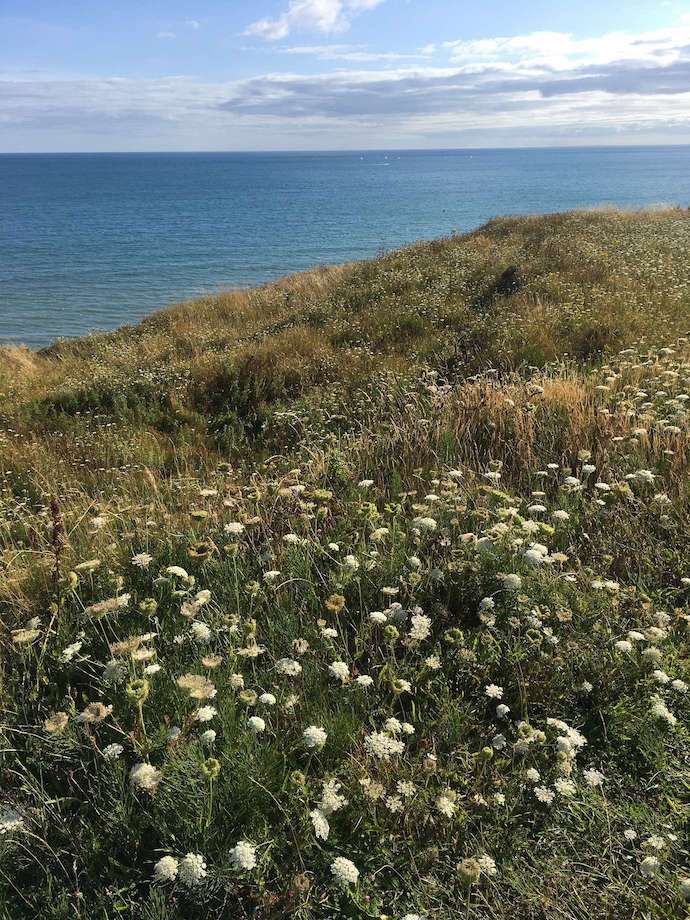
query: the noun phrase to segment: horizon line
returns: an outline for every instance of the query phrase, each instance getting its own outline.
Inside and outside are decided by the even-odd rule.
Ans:
[[[605,144],[572,144],[484,146],[412,147],[332,148],[238,149],[216,150],[93,150],[39,151],[35,150],[15,151],[0,151],[0,156],[73,156],[86,155],[90,156],[167,155],[216,155],[239,154],[312,154],[338,153],[342,154],[385,153],[391,152],[406,153],[526,150],[620,149],[661,148],[681,148],[690,147],[690,140],[682,143],[673,142]]]

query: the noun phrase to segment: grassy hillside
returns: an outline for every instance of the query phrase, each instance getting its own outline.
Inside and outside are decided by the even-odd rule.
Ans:
[[[156,314],[138,325],[42,350],[0,349],[0,630],[3,710],[0,734],[0,919],[124,918],[154,920],[251,917],[530,920],[673,920],[687,917],[690,888],[688,685],[690,681],[690,213],[679,209],[639,213],[602,212],[497,220],[466,236],[413,246],[366,263],[315,270],[258,289],[210,297]]]

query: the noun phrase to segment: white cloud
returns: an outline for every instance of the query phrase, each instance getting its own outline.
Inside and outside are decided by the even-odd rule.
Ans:
[[[612,32],[600,36],[578,39],[567,33],[544,31],[509,37],[500,37],[468,41],[462,40],[445,42],[444,47],[450,49],[452,61],[456,63],[500,62],[507,64],[515,63],[564,70],[583,64],[598,65],[626,61],[648,62],[652,64],[671,63],[678,58],[681,48],[690,43],[690,19],[688,25],[642,33]]]
[[[176,38],[176,33],[169,31],[158,31],[156,38],[164,40],[170,40]]]
[[[191,20],[186,21],[186,25],[190,27],[191,29],[196,30],[200,29],[201,25],[199,21],[193,19]]]
[[[282,53],[294,55],[314,56],[321,60],[350,62],[355,63],[364,63],[389,62],[407,60],[421,59],[426,56],[422,51],[412,54],[393,52],[372,52],[364,50],[362,46],[334,44],[330,45],[294,46],[276,49]]]
[[[282,15],[274,19],[266,17],[254,22],[247,27],[245,34],[258,37],[267,41],[274,41],[284,39],[294,30],[309,30],[324,33],[342,32],[349,28],[352,18],[363,11],[370,10],[381,4],[385,0],[290,0],[288,8]]]

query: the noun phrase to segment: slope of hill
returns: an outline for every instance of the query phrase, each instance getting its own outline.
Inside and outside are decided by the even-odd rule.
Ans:
[[[468,236],[416,245],[366,263],[315,270],[256,290],[220,295],[157,313],[136,327],[55,345],[39,353],[5,348],[0,355],[0,639],[3,646],[0,815],[0,918],[79,918],[390,917],[575,920],[686,917],[690,888],[688,705],[690,617],[690,214],[679,209],[638,213],[600,212],[496,220]]]

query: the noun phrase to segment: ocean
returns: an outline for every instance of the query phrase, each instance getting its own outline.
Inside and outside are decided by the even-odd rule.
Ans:
[[[316,153],[0,155],[0,341],[39,347],[53,340],[132,323],[157,308],[207,292],[261,283],[311,266],[366,258],[413,241],[467,231],[500,214],[528,214],[607,205],[630,207],[663,204],[690,205],[690,147],[597,148]]]

